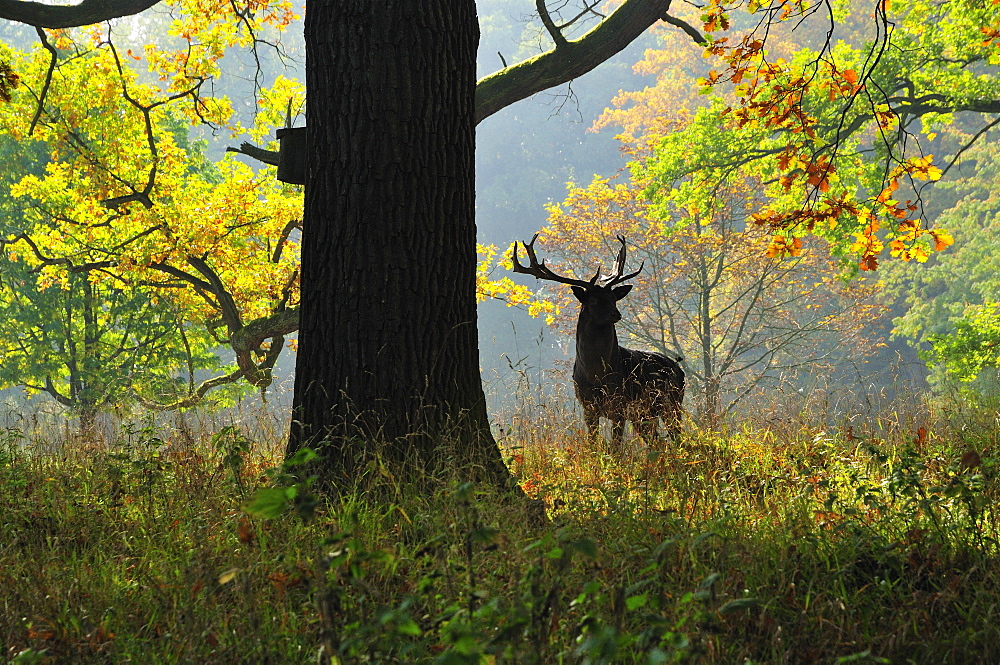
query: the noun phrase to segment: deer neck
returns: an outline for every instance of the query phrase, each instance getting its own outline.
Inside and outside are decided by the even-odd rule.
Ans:
[[[581,378],[585,378],[593,382],[599,382],[607,375],[617,371],[621,363],[620,350],[614,324],[599,324],[590,320],[587,316],[581,315],[578,321],[576,340],[576,371],[573,373]]]

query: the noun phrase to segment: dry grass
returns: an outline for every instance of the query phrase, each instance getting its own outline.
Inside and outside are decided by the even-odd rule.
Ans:
[[[925,409],[896,408],[828,427],[822,414],[766,414],[723,433],[689,429],[679,443],[651,451],[638,445],[621,461],[585,441],[573,418],[553,408],[504,430],[503,440],[524,488],[549,506],[550,526],[531,529],[524,508],[462,482],[461,470],[438,482],[443,491],[419,493],[401,483],[372,503],[365,489],[386,484],[376,470],[337,506],[320,504],[313,519],[304,522],[292,511],[271,520],[250,517],[242,508],[259,488],[279,483],[278,432],[248,438],[245,426],[214,424],[215,431],[134,429],[100,445],[69,444],[56,452],[36,453],[13,438],[0,446],[0,659],[46,663],[304,663],[330,657],[336,662],[538,663],[755,663],[870,662],[959,663],[1000,661],[1000,529],[997,511],[1000,487],[996,413],[933,418]]]

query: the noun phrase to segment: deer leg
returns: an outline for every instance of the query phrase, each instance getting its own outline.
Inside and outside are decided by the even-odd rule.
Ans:
[[[626,421],[623,419],[612,421],[612,428],[611,451],[616,454],[622,454],[624,450],[624,434]]]
[[[649,447],[657,438],[658,419],[653,418],[645,420],[640,423],[638,428],[644,441]]]
[[[589,438],[593,441],[600,438],[600,417],[595,408],[584,405],[584,418],[588,433]]]
[[[681,412],[678,405],[668,406],[666,415],[664,419],[667,437],[671,442],[678,442],[681,430]]]

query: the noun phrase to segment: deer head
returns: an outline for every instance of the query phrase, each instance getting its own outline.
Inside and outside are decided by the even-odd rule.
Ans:
[[[545,265],[545,260],[538,260],[533,246],[539,235],[535,234],[529,243],[523,243],[529,260],[529,265],[525,266],[520,263],[518,257],[517,243],[515,243],[512,260],[514,272],[532,275],[536,278],[570,285],[576,298],[581,302],[581,321],[587,319],[596,325],[613,325],[622,319],[616,303],[625,297],[632,289],[631,285],[615,286],[634,277],[642,271],[644,263],[634,272],[623,275],[626,256],[626,243],[624,237],[618,236],[621,247],[617,256],[613,274],[602,277],[600,267],[590,280],[582,280],[558,275]]]

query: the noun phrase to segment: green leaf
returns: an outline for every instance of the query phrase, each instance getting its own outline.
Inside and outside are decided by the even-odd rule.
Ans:
[[[422,635],[422,631],[413,619],[408,619],[397,626],[397,632],[400,634],[414,637],[418,637]]]
[[[759,599],[755,598],[741,598],[729,601],[720,607],[718,611],[720,615],[726,615],[735,613],[739,611],[756,607],[760,605]]]
[[[47,649],[39,650],[29,649],[21,650],[10,662],[11,665],[33,665],[44,662],[47,656],[48,651]]]
[[[287,468],[304,465],[319,457],[318,453],[310,448],[301,448],[291,457],[285,460],[284,463],[285,468]]]
[[[271,519],[277,517],[283,513],[289,502],[286,488],[265,488],[257,491],[243,506],[244,511],[253,516],[265,519]]]
[[[499,529],[492,527],[481,527],[481,528],[473,530],[469,535],[472,541],[486,545],[494,544],[498,540],[500,533]]]
[[[592,540],[588,538],[581,538],[570,545],[575,551],[592,560],[598,559],[598,551],[596,543]]]
[[[640,608],[645,607],[648,602],[648,593],[644,593],[636,596],[632,596],[626,599],[626,607],[630,612]]]
[[[712,588],[721,577],[721,574],[716,572],[709,575],[699,584],[699,588],[704,590],[708,590]]]
[[[459,485],[453,492],[453,497],[458,501],[463,502],[467,502],[473,499],[475,492],[475,484],[471,482],[466,482]]]

